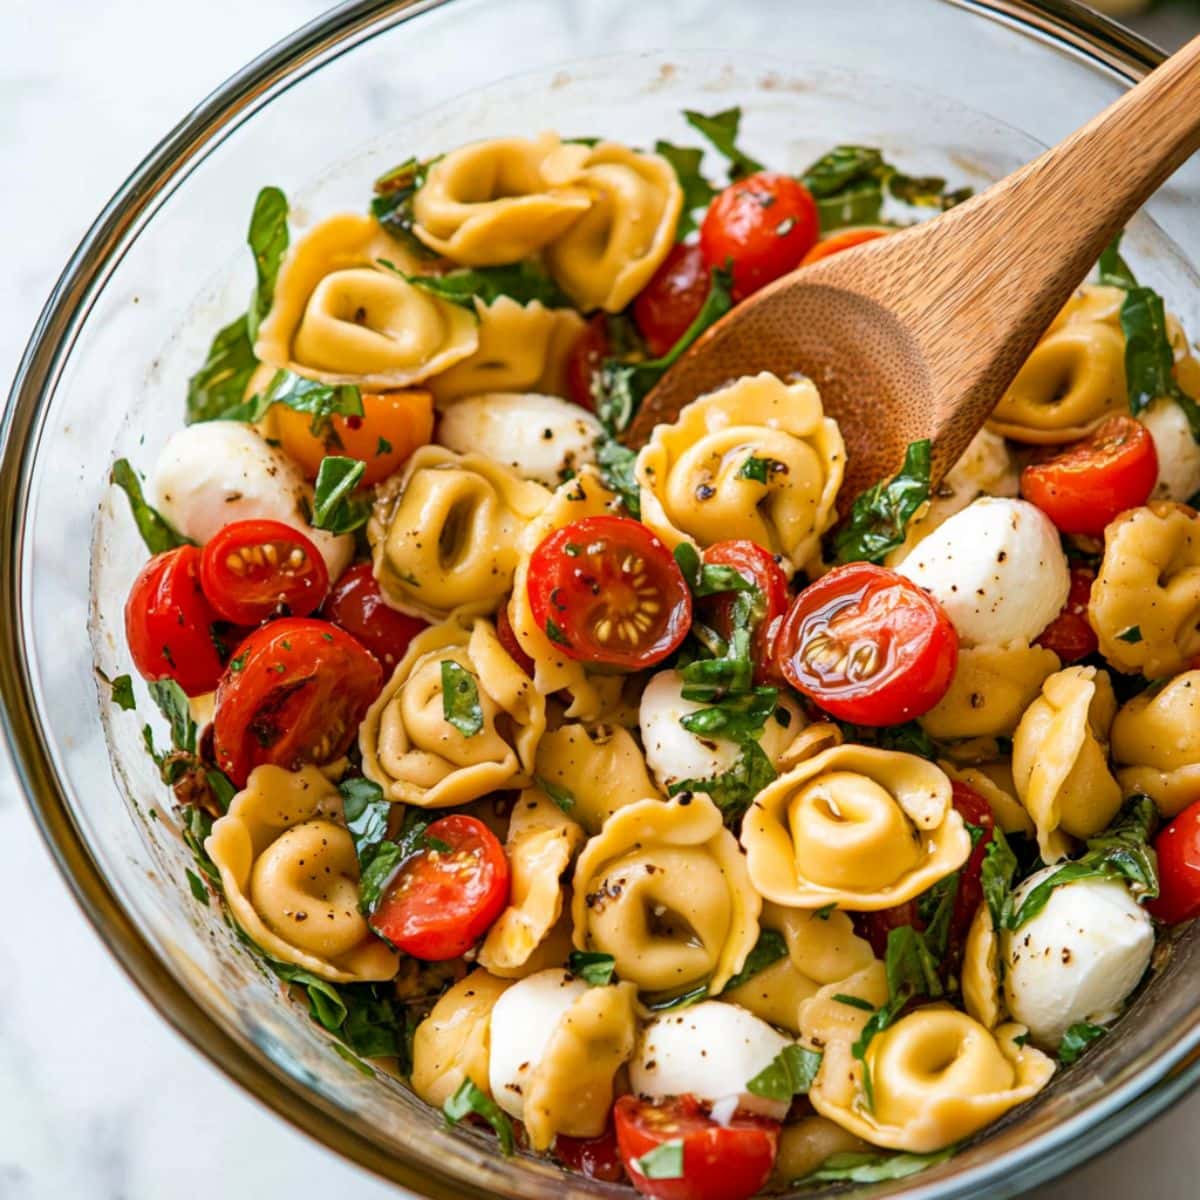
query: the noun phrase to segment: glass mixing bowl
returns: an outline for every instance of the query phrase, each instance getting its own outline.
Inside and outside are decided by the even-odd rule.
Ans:
[[[106,485],[110,461],[122,453],[144,469],[182,416],[185,385],[218,325],[244,309],[251,271],[242,236],[256,189],[270,182],[286,189],[297,224],[341,206],[363,207],[372,177],[396,162],[480,136],[555,127],[566,135],[604,134],[643,144],[658,136],[688,141],[679,110],[744,106],[746,145],[776,166],[797,169],[835,141],[879,144],[908,169],[985,184],[1071,131],[1154,65],[1156,51],[1074,3],[952,0],[740,0],[356,0],[311,23],[248,67],[202,104],[155,149],[101,215],[61,277],[24,357],[4,422],[0,536],[0,682],[13,757],[46,838],[82,905],[124,969],[183,1034],[257,1097],[329,1146],[428,1197],[583,1197],[629,1193],[571,1176],[535,1159],[502,1160],[480,1134],[452,1131],[394,1080],[357,1071],[239,945],[228,927],[191,897],[183,876],[189,862],[140,734],[147,713],[115,711],[95,674],[129,670],[121,629],[122,598],[144,554],[122,500]],[[1010,1195],[1096,1154],[1180,1096],[1199,1075],[1200,1007],[1194,1004],[1200,941],[1184,936],[1118,1028],[1036,1100],[938,1167],[876,1193],[928,1197]],[[1155,198],[1126,241],[1134,266],[1165,293],[1193,334],[1200,330],[1200,286],[1187,261],[1200,258],[1200,162],[1192,162]]]

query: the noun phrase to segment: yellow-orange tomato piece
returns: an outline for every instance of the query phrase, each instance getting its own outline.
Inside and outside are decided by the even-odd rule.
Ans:
[[[273,410],[277,434],[283,449],[301,468],[308,478],[315,478],[323,456],[341,455],[363,461],[367,465],[363,483],[369,485],[377,483],[395,471],[417,449],[432,439],[434,419],[432,394],[424,389],[362,394],[363,416],[332,416],[322,436],[312,434],[312,415],[277,404]]]
[[[804,266],[839,252],[886,235],[890,230],[886,228],[876,227],[853,227],[824,237],[811,248],[802,260],[800,265]]]

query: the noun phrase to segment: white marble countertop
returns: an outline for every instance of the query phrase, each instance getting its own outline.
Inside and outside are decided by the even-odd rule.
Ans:
[[[8,766],[0,756],[0,950],[0,1200],[175,1200],[206,1195],[238,1200],[269,1196],[355,1195],[356,1200],[393,1200],[402,1193],[344,1162],[298,1133],[247,1096],[182,1041],[123,976],[71,899],[34,827]],[[0,383],[8,379],[54,277],[92,217],[146,150],[195,102],[256,53],[325,7],[322,0],[210,0],[202,4],[135,0],[2,0],[0,17],[0,207],[4,268],[0,278]],[[1038,1195],[1078,1200],[1095,1195],[1143,1195],[1170,1200],[1195,1197],[1200,1168],[1200,1094],[1111,1154]]]

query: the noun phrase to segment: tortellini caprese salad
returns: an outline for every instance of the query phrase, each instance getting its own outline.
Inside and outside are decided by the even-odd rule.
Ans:
[[[636,450],[621,440],[643,397],[705,328],[774,278],[954,205],[966,193],[899,171],[871,147],[838,146],[797,175],[766,168],[739,145],[739,110],[685,118],[716,150],[543,135],[486,140],[404,163],[378,180],[367,212],[337,214],[297,231],[282,191],[262,190],[249,228],[256,278],[248,312],[221,330],[188,389],[187,418],[142,479],[123,459],[113,469],[150,552],[124,610],[129,657],[169,722],[169,747],[145,731],[198,867],[188,878],[197,900],[219,899],[247,946],[292,988],[360,1069],[396,1073],[445,1118],[493,1135],[499,1153],[545,1155],[567,1168],[674,1200],[734,1200],[811,1181],[884,1180],[939,1161],[1038,1092],[1118,1021],[1179,925],[1200,910],[1200,363],[1158,294],[1138,283],[1115,244],[1054,321],[959,464],[931,487],[929,443],[913,443],[895,475],[858,497],[844,495],[845,443],[813,380],[758,373],[696,398]],[[136,706],[131,676],[106,681],[121,708]]]

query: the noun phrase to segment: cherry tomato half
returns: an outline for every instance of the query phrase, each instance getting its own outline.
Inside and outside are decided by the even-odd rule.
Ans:
[[[763,1117],[742,1113],[735,1114],[728,1124],[717,1124],[694,1097],[686,1095],[655,1103],[627,1094],[618,1099],[614,1108],[615,1131],[621,1156],[634,1187],[643,1194],[661,1200],[745,1200],[762,1189],[772,1169],[777,1152],[780,1123]],[[637,1160],[667,1142],[682,1142],[682,1176],[675,1178],[650,1178],[640,1172]]]
[[[844,229],[821,239],[809,250],[802,260],[801,265],[807,265],[858,245],[886,236],[891,230],[878,227],[858,227]]]
[[[205,545],[201,559],[200,576],[202,588],[215,610],[225,619],[239,625],[253,626],[277,615],[307,616],[319,606],[328,589],[328,572],[323,558],[308,538],[288,525],[272,520],[243,520],[226,525]]]
[[[1154,847],[1157,854],[1160,895],[1146,906],[1154,916],[1169,924],[1176,924],[1200,916],[1200,800],[1177,815],[1157,836]]]
[[[608,1182],[623,1182],[626,1176],[612,1125],[603,1134],[594,1138],[575,1138],[560,1134],[555,1139],[554,1154],[564,1165],[588,1178]]]
[[[214,752],[217,765],[241,788],[255,766],[271,763],[293,770],[306,763],[326,763],[342,755],[356,736],[360,722],[383,684],[383,671],[376,659],[348,634],[329,622],[308,618],[284,618],[270,623],[251,633],[237,649],[218,685],[214,718]]]
[[[780,627],[775,650],[777,663],[787,681],[833,716],[858,724],[874,726],[897,724],[923,714],[936,705],[948,688],[957,663],[958,638],[951,622],[940,605],[915,584],[892,570],[866,563],[851,563],[832,570],[798,594]]]
[[[711,287],[711,275],[701,247],[695,243],[678,243],[671,250],[650,280],[633,302],[633,317],[652,357],[664,356],[686,331],[701,310]]]
[[[498,838],[477,818],[455,813],[431,823],[426,830],[426,840],[447,848],[424,848],[407,860],[390,882],[370,920],[371,927],[404,953],[426,961],[444,961],[461,956],[489,929],[509,902],[510,866]]]
[[[607,314],[600,312],[591,317],[573,343],[566,361],[566,377],[568,397],[576,404],[590,411],[594,411],[595,401],[592,392],[592,378],[605,359],[613,356],[614,350],[609,334]]]
[[[497,610],[495,621],[497,637],[503,648],[528,678],[534,677],[536,667],[534,661],[522,648],[513,628],[508,613],[507,602]]]
[[[1062,533],[1101,536],[1106,526],[1121,512],[1145,503],[1154,487],[1159,469],[1153,439],[1145,426],[1127,415],[1107,418],[1088,438],[1049,460],[1025,467],[1020,478],[1023,496],[1042,510]]]
[[[429,623],[422,619],[402,613],[386,604],[369,562],[354,565],[345,571],[331,590],[321,610],[321,615],[347,632],[379,660],[389,674],[404,656],[412,639],[427,628]]]
[[[604,515],[580,519],[549,535],[535,548],[529,565],[528,592],[534,619],[555,645],[571,658],[636,670],[656,664],[673,652],[686,637],[692,618],[691,595],[682,573],[669,550],[644,524],[628,518]]]
[[[1036,644],[1051,650],[1058,655],[1064,666],[1077,662],[1098,650],[1098,639],[1088,620],[1087,613],[1091,589],[1096,577],[1095,569],[1082,564],[1075,564],[1070,567],[1070,586],[1067,600],[1062,611],[1035,640]]]
[[[730,185],[715,198],[706,213],[700,231],[700,244],[707,267],[715,269],[732,263],[734,300],[740,300],[797,267],[819,238],[819,219],[816,204],[808,188],[789,175],[760,171]]]
[[[136,670],[148,681],[174,679],[189,697],[213,691],[222,673],[222,663],[214,639],[212,626],[221,619],[204,594],[200,580],[201,550],[193,545],[184,545],[156,555],[145,565],[133,584],[124,609],[126,636]]]
[[[949,927],[947,965],[958,966],[970,927],[983,896],[981,877],[983,863],[987,848],[993,839],[994,819],[991,807],[983,797],[962,782],[954,781],[952,785],[952,801],[955,809],[967,824],[983,831],[975,842],[970,856],[959,872],[959,880]]]
[[[917,931],[923,931],[925,926],[920,917],[916,901],[910,900],[884,909],[868,912],[851,912],[851,918],[856,933],[868,941],[877,957],[885,958],[888,939],[891,930],[910,926]]]
[[[774,656],[774,643],[789,601],[787,577],[771,553],[750,540],[732,540],[713,544],[703,552],[705,564],[730,566],[756,587],[763,603],[763,614],[754,632],[752,649],[755,666],[755,683],[760,684],[777,684],[782,681]],[[737,593],[730,592],[704,598],[699,605],[705,618],[725,640],[732,635],[732,613]]]

